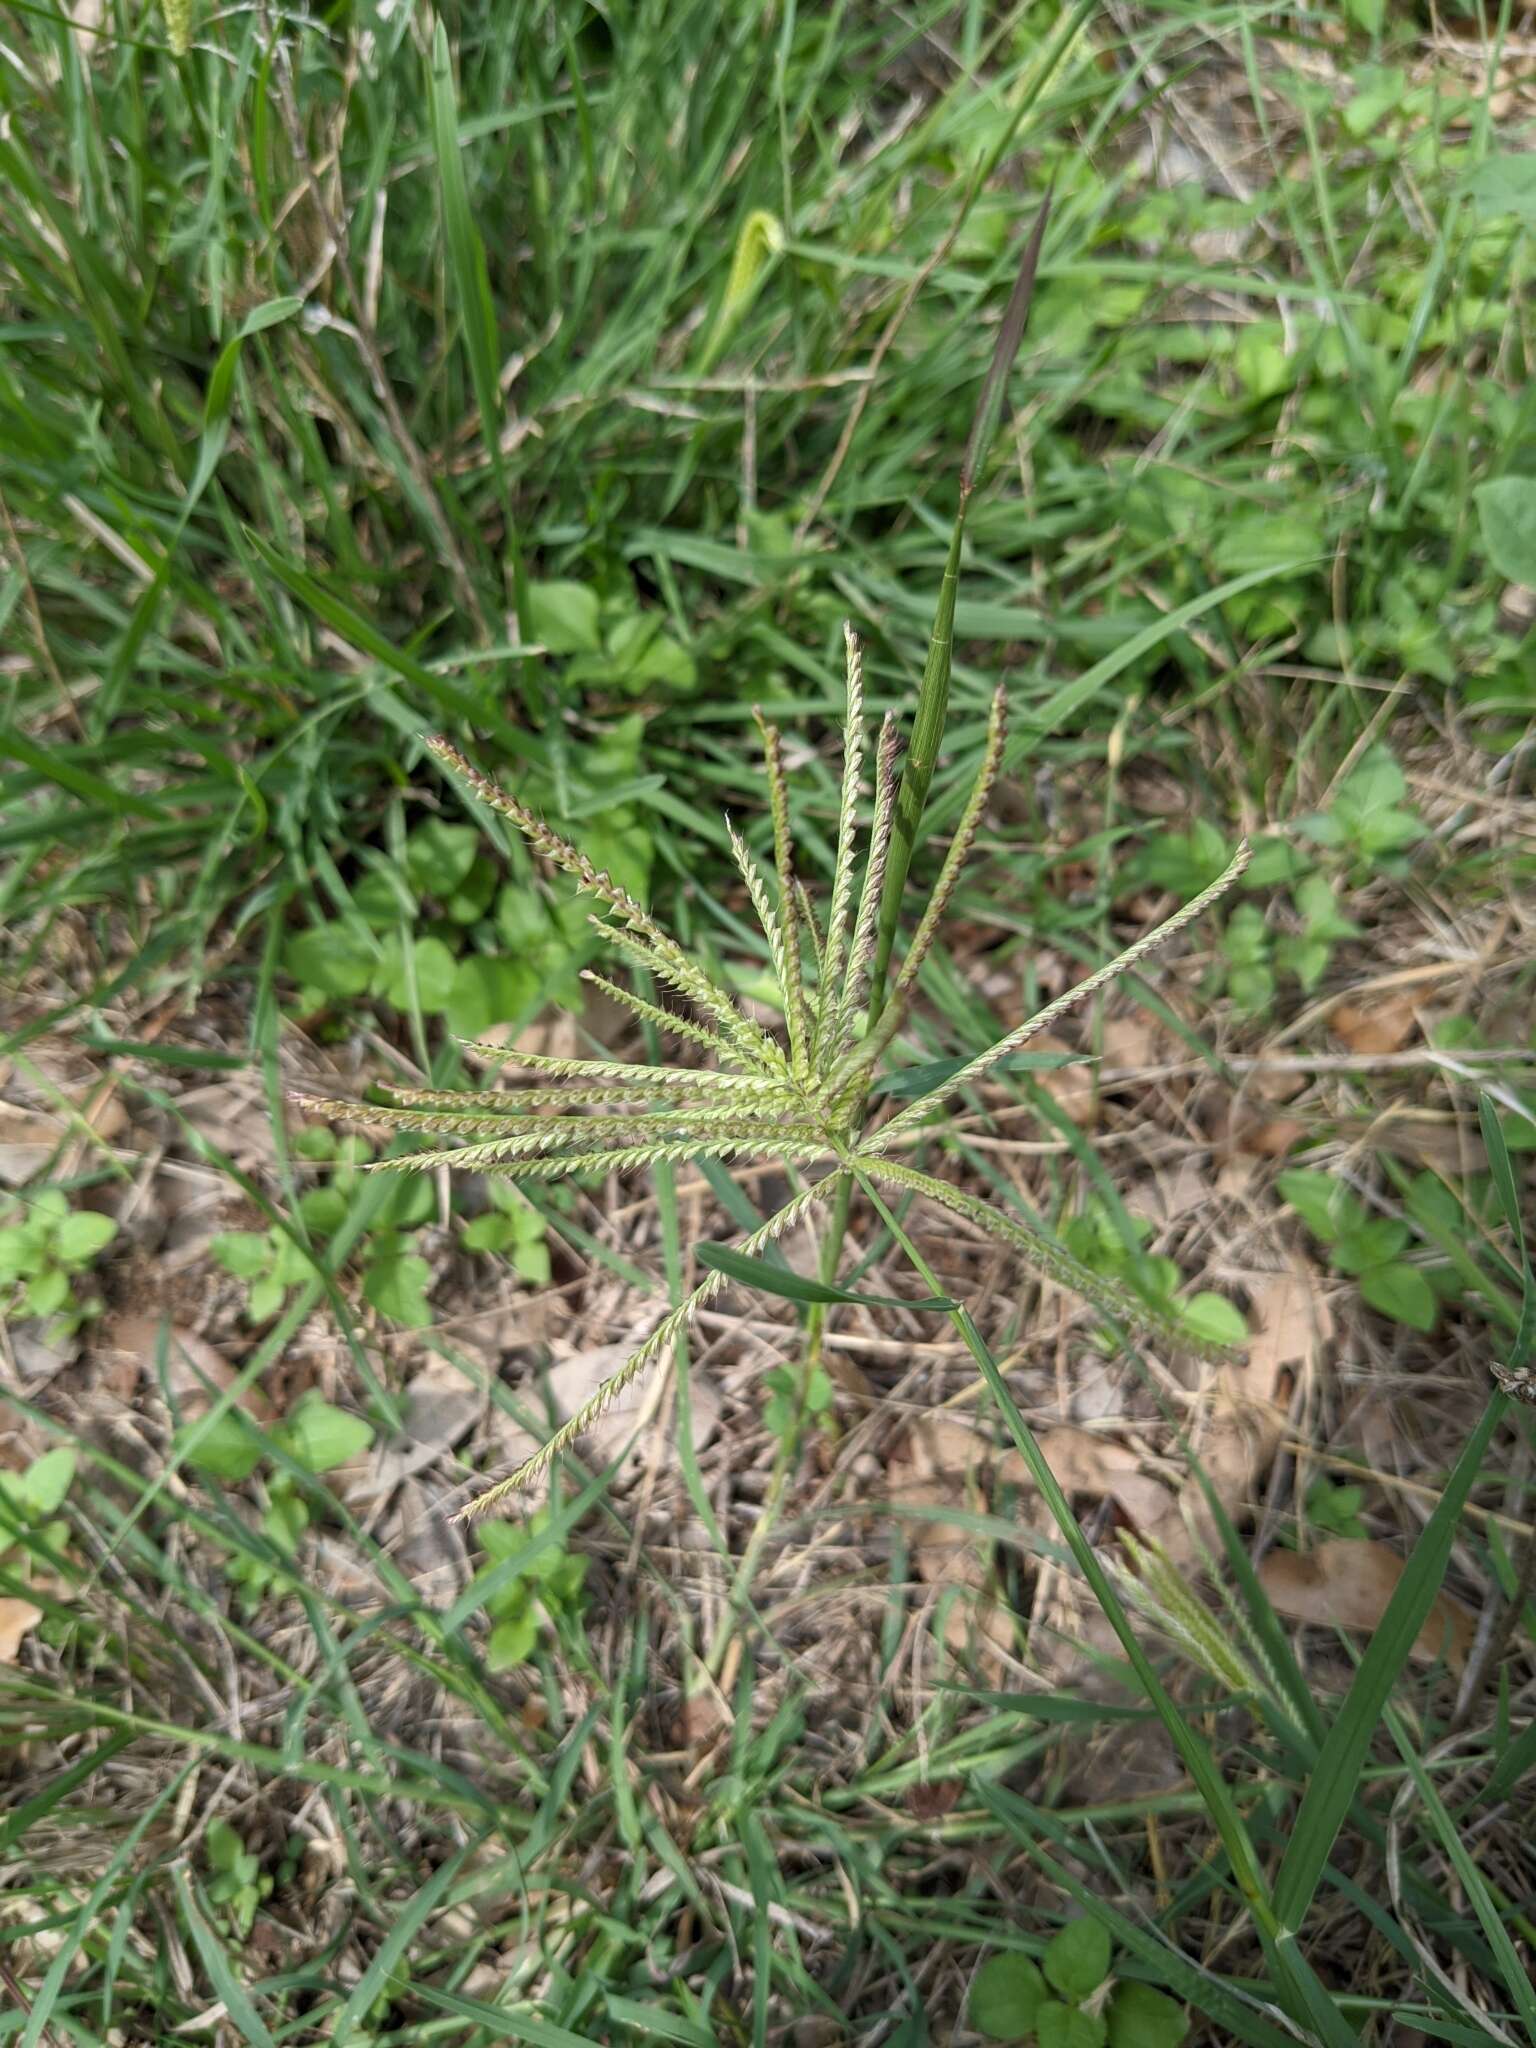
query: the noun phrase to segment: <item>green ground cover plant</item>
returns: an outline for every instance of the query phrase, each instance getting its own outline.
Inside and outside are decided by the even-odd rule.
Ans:
[[[1530,80],[1517,10],[1185,0],[1150,7],[499,7],[236,10],[23,0],[0,66],[0,1730],[0,2029],[21,2042],[920,2043],[933,2039],[1507,2043],[1531,2033],[1531,1165],[1532,608],[1536,523],[1528,338]],[[292,1093],[496,1124],[371,1142],[293,1117]],[[1078,1007],[1060,998],[1209,892],[1246,839],[1236,885]],[[648,922],[615,968],[563,846]],[[556,1442],[554,1485],[467,1525],[449,1517]],[[902,734],[898,776],[842,714],[848,620],[868,727]],[[581,1429],[655,1330],[682,1337]],[[825,1171],[817,1229],[769,1227]],[[1032,297],[1014,285],[1046,189]]]

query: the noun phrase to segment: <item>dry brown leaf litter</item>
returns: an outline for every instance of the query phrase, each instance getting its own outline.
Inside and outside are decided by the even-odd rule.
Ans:
[[[1333,1539],[1304,1552],[1276,1548],[1259,1565],[1259,1579],[1276,1611],[1290,1619],[1321,1628],[1369,1632],[1378,1627],[1405,1568],[1405,1559],[1382,1542],[1356,1539]],[[1437,1596],[1412,1648],[1415,1659],[1426,1664],[1443,1659],[1456,1674],[1464,1668],[1476,1629],[1475,1617],[1461,1604],[1443,1592]]]

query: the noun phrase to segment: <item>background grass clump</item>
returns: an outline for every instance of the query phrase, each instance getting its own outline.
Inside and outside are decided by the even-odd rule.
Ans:
[[[1531,1432],[1494,1384],[1522,1385],[1536,1057],[1531,1021],[1536,432],[1527,355],[1536,87],[1518,10],[1269,4],[980,9],[342,7],[320,13],[30,4],[12,10],[0,80],[0,1777],[0,2020],[23,2041],[901,2040],[1509,2042],[1531,2032]],[[588,980],[597,945],[575,891],[441,773],[420,736],[446,730],[771,1022],[781,994],[734,865],[726,817],[771,866],[753,708],[782,730],[801,862],[830,883],[838,826],[844,621],[863,641],[869,709],[910,721],[955,515],[963,449],[1025,238],[1054,189],[1030,323],[967,515],[948,722],[907,901],[921,907],[982,758],[997,683],[1012,709],[1000,780],[892,1065],[971,1058],[1214,879],[1245,835],[1254,860],[1209,922],[924,1138],[924,1165],[1246,1366],[1132,1352],[1097,1315],[1006,1265],[961,1215],[910,1202],[854,1216],[836,1305],[725,1290],[645,1397],[565,1460],[531,1517],[467,1534],[447,1514],[532,1453],[700,1277],[694,1246],[754,1230],[795,1191],[773,1163],[539,1184],[363,1171],[415,1142],[291,1127],[284,1093],[491,1086],[466,1037],[556,1058],[656,1058],[650,1027]],[[1018,1426],[999,1427],[960,1335],[919,1308],[903,1244],[962,1302]],[[1019,1435],[1038,1442],[1087,1555],[1067,1551]],[[1105,1630],[1094,1573],[1130,1603],[1131,1647]],[[780,1247],[791,1282],[821,1255],[805,1231]]]

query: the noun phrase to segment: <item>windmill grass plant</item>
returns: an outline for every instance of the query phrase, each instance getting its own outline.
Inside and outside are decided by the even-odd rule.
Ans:
[[[641,1170],[688,1161],[774,1160],[794,1170],[801,1185],[728,1259],[722,1259],[543,1448],[464,1510],[471,1517],[494,1507],[533,1480],[683,1333],[727,1278],[759,1278],[751,1260],[833,1195],[839,1181],[926,1197],[991,1232],[1039,1276],[1077,1290],[1123,1326],[1187,1344],[1179,1323],[1094,1273],[1046,1234],[919,1168],[903,1155],[951,1098],[1012,1061],[1060,1016],[1125,973],[1220,898],[1246,866],[1246,849],[1191,903],[975,1057],[943,1071],[882,1122],[869,1119],[872,1084],[900,1028],[983,818],[1002,758],[1005,724],[1002,692],[994,698],[982,762],[932,893],[887,992],[872,1004],[882,903],[898,821],[897,727],[887,716],[873,752],[874,814],[866,835],[859,822],[867,740],[858,642],[849,629],[839,834],[824,936],[811,897],[796,873],[780,733],[760,720],[774,843],[774,877],[766,876],[737,830],[729,828],[734,857],[766,942],[784,1005],[782,1035],[753,1020],[624,888],[440,737],[427,742],[433,753],[599,907],[592,922],[620,955],[689,1007],[670,1010],[593,971],[586,978],[648,1025],[710,1063],[648,1066],[610,1059],[555,1058],[475,1044],[477,1056],[517,1067],[527,1085],[488,1091],[395,1090],[381,1107],[314,1101],[313,1110],[471,1142],[376,1163],[384,1171],[462,1170],[532,1181]]]
[[[967,507],[1000,422],[1008,374],[1026,327],[1050,204],[1047,196],[1028,239],[971,425],[932,634],[904,763],[897,720],[887,715],[872,753],[873,809],[867,833],[860,829],[868,745],[860,644],[848,625],[837,842],[824,933],[812,896],[797,873],[781,733],[758,714],[773,844],[771,881],[728,819],[731,851],[764,938],[782,1001],[782,1036],[754,1020],[625,888],[440,736],[426,744],[486,807],[509,820],[536,856],[573,879],[595,905],[594,926],[621,957],[688,1007],[667,1009],[594,972],[585,977],[650,1028],[710,1062],[650,1067],[606,1059],[558,1059],[472,1045],[480,1058],[516,1066],[528,1084],[512,1091],[394,1090],[380,1107],[312,1100],[312,1110],[474,1142],[377,1164],[385,1171],[455,1169],[542,1181],[696,1161],[776,1160],[797,1175],[797,1192],[727,1257],[706,1246],[707,1275],[541,1450],[463,1510],[479,1516],[531,1482],[679,1337],[729,1276],[783,1285],[753,1259],[822,1203],[832,1206],[822,1252],[823,1285],[801,1292],[812,1308],[806,1352],[814,1359],[856,1185],[924,1196],[992,1233],[1038,1275],[1078,1291],[1122,1326],[1190,1345],[1188,1329],[1091,1270],[1046,1234],[918,1168],[902,1156],[949,1099],[1006,1063],[1028,1063],[1024,1047],[1063,1014],[1115,980],[1219,899],[1247,865],[1246,847],[1194,901],[973,1059],[940,1066],[888,1121],[870,1121],[873,1086],[898,1034],[979,830],[1005,756],[1006,696],[994,693],[980,765],[931,894],[892,979],[904,892],[947,719],[955,606]]]
[[[907,1069],[883,1094],[900,1105],[885,1115],[877,1082],[894,1048],[998,779],[1010,756],[1002,691],[994,697],[981,764],[923,913],[903,948],[900,927],[908,874],[946,724],[955,603],[967,507],[999,422],[1007,373],[1024,331],[1047,212],[1043,207],[1023,258],[972,426],[936,614],[904,764],[897,722],[888,716],[870,748],[858,640],[848,628],[840,810],[830,894],[821,910],[795,870],[789,792],[779,731],[760,718],[773,849],[770,875],[731,826],[733,856],[766,942],[781,999],[782,1031],[761,1024],[623,887],[443,737],[426,742],[439,762],[592,900],[597,929],[661,1000],[593,972],[587,978],[680,1051],[676,1065],[541,1056],[476,1045],[478,1055],[516,1068],[523,1086],[489,1091],[393,1090],[381,1106],[308,1099],[310,1110],[468,1142],[374,1165],[383,1172],[452,1168],[528,1181],[645,1170],[687,1161],[783,1163],[795,1187],[790,1199],[736,1247],[699,1246],[705,1276],[574,1416],[516,1470],[468,1503],[467,1518],[495,1509],[541,1476],[632,1382],[663,1357],[728,1278],[805,1303],[803,1375],[816,1356],[826,1307],[853,1298],[834,1286],[853,1195],[865,1196],[931,1293],[918,1307],[950,1317],[1122,1650],[1130,1673],[1182,1761],[1222,1847],[1222,1881],[1259,1936],[1275,2005],[1220,1986],[1164,1936],[1123,1915],[1050,1855],[1036,1835],[1048,1818],[997,1790],[987,1800],[1036,1861],[1166,1986],[1264,2048],[1296,2039],[1356,2048],[1356,2019],[1313,1969],[1300,1936],[1347,1816],[1370,1835],[1375,1823],[1361,1805],[1361,1770],[1447,1566],[1460,1515],[1510,1401],[1500,1385],[1449,1477],[1343,1702],[1330,1721],[1319,1707],[1259,1586],[1239,1535],[1193,1459],[1266,1678],[1253,1694],[1242,1657],[1223,1665],[1227,1686],[1278,1729],[1303,1792],[1277,1866],[1271,1868],[1205,1734],[1172,1697],[1131,1619],[1128,1604],[1188,1624],[1195,1603],[1157,1564],[1131,1554],[1134,1578],[1095,1553],[966,1306],[948,1298],[888,1198],[924,1197],[993,1235],[1036,1275],[1077,1291],[1124,1331],[1198,1350],[1188,1327],[1089,1270],[1049,1235],[922,1168],[910,1157],[956,1096],[1003,1068],[1040,1062],[1026,1048],[1057,1018],[1128,972],[1230,890],[1249,859],[1242,846],[1218,878],[1165,921],[974,1058]],[[820,1282],[806,1281],[759,1256],[824,1205]],[[1525,1382],[1536,1324],[1536,1281],[1522,1249],[1526,1310],[1508,1372]],[[1521,1243],[1513,1180],[1496,1120],[1484,1120],[1510,1226]],[[738,1580],[741,1584],[771,1519],[766,1502]],[[1240,586],[1235,582],[1197,602],[1199,610]]]

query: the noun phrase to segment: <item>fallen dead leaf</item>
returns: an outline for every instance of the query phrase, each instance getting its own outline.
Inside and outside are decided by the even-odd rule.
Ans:
[[[101,1140],[110,1141],[122,1131],[128,1118],[110,1083],[98,1081],[92,1086],[75,1094],[73,1116],[0,1104],[0,1182],[13,1187],[22,1186],[44,1167],[51,1156],[84,1124]]]
[[[1290,1388],[1298,1372],[1316,1358],[1334,1326],[1315,1271],[1299,1260],[1285,1274],[1253,1275],[1248,1283],[1253,1331],[1245,1365],[1222,1365],[1215,1374],[1205,1418],[1195,1429],[1195,1449],[1210,1487],[1228,1515],[1237,1520],[1250,1508],[1273,1459],[1285,1427]],[[1202,1550],[1219,1552],[1220,1536],[1202,1490],[1190,1487],[1182,1494],[1173,1519],[1154,1535],[1176,1564],[1196,1565]]]
[[[1171,1490],[1142,1471],[1138,1456],[1114,1438],[1071,1427],[1059,1427],[1040,1432],[1036,1440],[1058,1482],[1069,1496],[1113,1499],[1141,1535],[1154,1531],[1172,1517],[1177,1507]],[[1034,1484],[1020,1454],[1014,1450],[999,1460],[999,1473],[1028,1491]]]
[[[7,1332],[18,1376],[32,1395],[76,1359],[83,1347],[78,1333],[60,1334],[58,1343],[48,1341],[50,1326],[46,1321],[35,1321],[13,1324]]]
[[[917,1478],[963,1482],[987,1463],[991,1447],[969,1422],[942,1415],[932,1415],[920,1419],[913,1424],[898,1459],[909,1464]]]
[[[1107,1018],[1103,1025],[1100,1048],[1103,1066],[1110,1069],[1137,1070],[1161,1064],[1165,1053],[1167,1034],[1158,1022],[1142,1011]]]
[[[1335,1006],[1329,1017],[1330,1028],[1349,1050],[1364,1055],[1392,1053],[1400,1049],[1417,1031],[1416,1007],[1412,996],[1401,994],[1379,1003],[1345,1001]]]
[[[352,1503],[387,1496],[406,1479],[419,1474],[459,1443],[472,1429],[486,1408],[487,1391],[449,1358],[434,1353],[404,1387],[401,1397],[403,1425],[400,1437],[365,1465],[346,1495]]]
[[[24,1637],[43,1617],[43,1610],[22,1598],[0,1598],[0,1665],[15,1664]]]
[[[728,1707],[717,1691],[712,1688],[692,1693],[682,1702],[677,1721],[677,1738],[680,1745],[692,1749],[705,1748],[723,1731],[732,1725],[732,1718]]]
[[[388,1515],[378,1534],[400,1569],[428,1599],[438,1603],[468,1580],[467,1551],[463,1532],[444,1511],[442,1501],[414,1480],[408,1479],[399,1484]]]
[[[168,1326],[164,1319],[131,1312],[110,1317],[102,1325],[94,1348],[136,1361],[145,1375],[158,1384],[160,1356],[164,1350],[166,1385],[185,1425],[197,1421],[237,1377],[236,1369],[210,1342],[182,1326]],[[263,1389],[253,1383],[238,1396],[236,1404],[259,1423],[269,1420],[272,1411]]]
[[[1270,1158],[1283,1156],[1308,1135],[1308,1126],[1298,1118],[1280,1117],[1240,1127],[1234,1131],[1233,1140],[1238,1149],[1256,1156]]]
[[[1248,1283],[1256,1332],[1245,1365],[1222,1365],[1214,1374],[1191,1424],[1194,1447],[1207,1480],[1226,1513],[1236,1520],[1247,1512],[1274,1457],[1285,1423],[1290,1378],[1312,1357],[1333,1328],[1313,1272],[1299,1264],[1285,1274],[1253,1275]],[[1114,1501],[1144,1541],[1158,1545],[1176,1565],[1199,1570],[1205,1554],[1220,1550],[1219,1533],[1203,1492],[1193,1480],[1178,1491],[1143,1470],[1140,1458],[1114,1437],[1063,1426],[1040,1433],[1039,1443],[1056,1478],[1069,1495]],[[998,1472],[1028,1490],[1032,1484],[1021,1456],[1011,1452],[999,1461]]]
[[[956,1808],[964,1788],[962,1779],[952,1777],[917,1782],[910,1787],[906,1800],[908,1811],[917,1821],[928,1822],[941,1818]]]
[[[1315,1359],[1334,1333],[1334,1321],[1315,1267],[1296,1259],[1284,1274],[1252,1275],[1248,1282],[1254,1335],[1249,1345],[1246,1368],[1223,1368],[1229,1373],[1239,1373],[1248,1399],[1271,1404],[1283,1402],[1285,1375]]]
[[[1012,1654],[1016,1623],[987,1595],[992,1577],[987,1540],[969,1527],[934,1516],[914,1514],[903,1518],[913,1571],[926,1585],[965,1589],[981,1597],[952,1601],[945,1615],[945,1639],[950,1649],[963,1653],[978,1636],[990,1649],[993,1662]],[[915,1423],[889,1470],[889,1502],[898,1509],[974,1510],[985,1505],[980,1484],[992,1447],[971,1425],[950,1417],[930,1416]]]
[[[1306,1554],[1274,1549],[1258,1567],[1258,1578],[1275,1610],[1288,1618],[1312,1625],[1369,1631],[1377,1628],[1404,1571],[1404,1560],[1384,1543],[1371,1540],[1339,1539],[1325,1542]],[[1442,1593],[1437,1595],[1412,1650],[1416,1662],[1433,1662],[1442,1657],[1455,1674],[1464,1668],[1475,1634],[1475,1619],[1464,1606]]]
[[[1364,1141],[1377,1151],[1403,1158],[1445,1176],[1466,1176],[1487,1171],[1487,1151],[1472,1121],[1452,1114],[1407,1110],[1383,1115],[1361,1133]]]
[[[1084,1064],[1045,1070],[1032,1076],[1065,1114],[1082,1129],[1092,1128],[1099,1119],[1098,1092],[1092,1066]],[[1032,1052],[1064,1054],[1075,1054],[1078,1050],[1056,1035],[1046,1032],[1038,1035],[1029,1047]]]
[[[572,1417],[629,1355],[634,1345],[627,1341],[578,1352],[552,1365],[535,1387],[524,1391],[524,1404],[535,1411],[549,1404],[552,1428]],[[603,1463],[618,1454],[650,1407],[659,1388],[654,1370],[631,1383],[596,1421],[582,1442],[590,1462]],[[711,1379],[692,1368],[689,1381],[694,1448],[703,1448],[718,1432],[722,1401]],[[519,1464],[541,1447],[547,1432],[532,1433],[498,1408],[494,1415],[498,1449],[509,1464]],[[642,1451],[638,1445],[627,1464],[626,1474],[637,1468]]]

